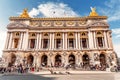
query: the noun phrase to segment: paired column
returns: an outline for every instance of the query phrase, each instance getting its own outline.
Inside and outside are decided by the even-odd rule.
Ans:
[[[78,49],[81,50],[80,41],[80,33],[78,33]]]
[[[65,33],[65,38],[64,45],[64,49],[67,50],[67,33]]]
[[[75,40],[76,44],[76,49],[78,49],[78,35],[76,31],[75,36],[75,38],[76,42]]]
[[[24,34],[25,33],[21,32],[19,44],[18,49],[22,49],[23,40]]]
[[[53,32],[52,37],[52,51],[54,48],[54,36],[55,34]]]
[[[9,49],[11,49],[12,45],[12,43],[13,33],[11,31],[10,36],[8,48]]]
[[[102,41],[106,44],[104,45],[106,49],[107,47],[108,49],[108,45],[106,33],[104,30],[104,41]]]
[[[41,49],[42,45],[41,47],[42,43],[42,33],[39,34],[39,39],[38,40],[39,42],[38,49]]]
[[[65,48],[65,33],[61,34],[63,35],[62,38],[63,36],[63,41],[62,46],[63,44],[63,51]]]
[[[93,36],[91,31],[89,31],[88,34],[88,38],[89,48],[92,49],[93,47]],[[94,42],[95,42],[95,41],[94,40]]]
[[[95,30],[93,33],[93,38],[94,44],[94,48],[97,48],[96,39]]]
[[[51,51],[52,47],[52,33],[50,33],[50,38],[49,45],[50,43],[49,48]]]
[[[22,43],[24,43],[22,47],[23,47],[24,51],[26,49],[28,49],[28,41],[29,37],[28,30],[25,34],[24,32],[24,42]]]
[[[39,33],[37,33],[37,38],[36,47],[36,51],[39,47]]]
[[[7,34],[5,45],[5,48],[3,49],[8,49],[10,37],[10,33],[8,31]]]

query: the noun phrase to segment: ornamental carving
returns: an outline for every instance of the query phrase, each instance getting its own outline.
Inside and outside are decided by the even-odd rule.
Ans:
[[[55,22],[55,25],[62,25],[64,23],[60,22]]]
[[[88,22],[84,21],[79,21],[79,23],[78,21],[79,25],[84,25]]]
[[[45,26],[50,26],[52,24],[49,22],[42,22],[42,25]]]
[[[31,25],[36,27],[40,26],[40,23],[38,22],[31,22]]]
[[[75,22],[73,21],[70,21],[66,22],[67,26],[75,26]]]
[[[92,23],[88,26],[108,26],[108,24],[104,22],[95,22],[93,23]]]
[[[13,22],[15,23],[11,23],[7,25],[7,28],[24,28],[29,26],[23,23]]]

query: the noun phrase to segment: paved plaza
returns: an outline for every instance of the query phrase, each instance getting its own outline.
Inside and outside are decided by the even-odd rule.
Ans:
[[[102,72],[104,73],[98,72],[99,73],[95,72],[97,73],[91,72],[93,73],[87,72],[83,72],[85,73],[81,73],[73,74],[75,73],[67,74],[53,74],[55,75],[49,74],[35,74],[31,73],[17,74],[13,73],[15,74],[8,74],[0,75],[0,80],[120,80],[120,75],[119,77],[120,73],[117,73],[113,72],[115,73],[108,72],[110,73]]]

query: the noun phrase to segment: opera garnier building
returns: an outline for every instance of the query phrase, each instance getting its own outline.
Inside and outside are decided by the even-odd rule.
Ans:
[[[85,17],[56,17],[46,18],[48,17],[42,18],[33,18],[29,16],[27,9],[24,9],[21,15],[17,17],[11,17],[9,18],[10,22],[7,26],[8,31],[7,32],[5,47],[3,51],[3,56],[7,65],[9,66],[21,64],[29,66],[46,67],[60,67],[68,65],[73,66],[80,66],[78,65],[87,66],[91,65],[108,66],[117,65],[117,56],[113,48],[112,40],[111,31],[109,28],[109,25],[107,21],[107,16],[101,16],[97,13],[95,8],[91,8],[91,11],[89,15]]]

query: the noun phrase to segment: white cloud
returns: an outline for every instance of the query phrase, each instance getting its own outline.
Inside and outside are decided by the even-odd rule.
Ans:
[[[104,7],[100,8],[99,9],[100,13],[101,13],[108,16],[108,18],[109,16],[108,21],[115,21],[120,20],[120,3],[119,5],[120,1],[120,0],[109,0],[105,2],[105,7],[103,8]]]
[[[76,12],[71,9],[73,8],[71,8],[66,4],[62,3],[48,2],[46,3],[45,3],[38,5],[38,8],[33,8],[29,13],[30,16],[33,17],[39,16],[46,17],[74,17],[79,16]]]
[[[112,29],[112,31],[114,35],[115,38],[120,38],[120,28],[114,28],[116,29]]]
[[[120,56],[120,43],[116,44],[114,44],[114,49],[118,56],[119,58]]]
[[[0,50],[0,57],[1,57],[3,52],[2,51],[4,48],[6,37],[6,33],[8,32],[1,30],[0,31],[0,45],[1,43]]]

